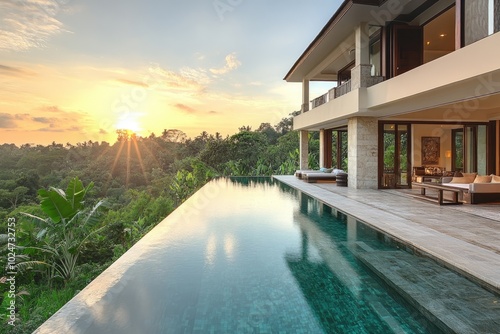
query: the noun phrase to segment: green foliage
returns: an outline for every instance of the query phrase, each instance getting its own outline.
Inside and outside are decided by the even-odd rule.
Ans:
[[[35,264],[44,264],[48,267],[49,281],[55,278],[60,278],[67,282],[73,279],[78,259],[83,245],[89,237],[98,232],[102,228],[95,228],[99,216],[98,211],[105,201],[100,201],[92,207],[84,207],[84,195],[93,187],[91,182],[86,188],[79,179],[75,178],[69,182],[66,192],[60,189],[51,187],[48,191],[43,189],[39,191],[41,199],[40,206],[48,218],[39,217],[25,212],[39,228],[37,238],[40,242],[41,246],[31,246],[30,249],[39,250],[41,259]]]
[[[71,219],[79,212],[83,205],[83,199],[88,191],[93,187],[93,183],[91,183],[84,189],[83,184],[78,178],[74,178],[68,185],[66,192],[60,189],[52,187],[48,190],[44,189],[40,189],[38,193],[41,199],[40,204],[43,211],[51,218],[54,223],[64,222]]]
[[[250,126],[242,126],[235,135],[223,137],[218,133],[212,135],[204,131],[193,139],[186,139],[184,134],[177,130],[166,130],[159,136],[152,134],[147,137],[118,133],[120,139],[113,144],[88,141],[75,144],[25,145],[18,147],[8,144],[0,145],[0,235],[6,232],[5,223],[7,217],[16,217],[16,242],[19,248],[18,269],[23,275],[18,275],[19,291],[27,291],[18,300],[18,314],[21,321],[12,333],[30,333],[85,286],[105,268],[124,253],[190,196],[211,179],[223,175],[245,176],[252,175],[293,174],[299,164],[299,136],[297,131],[292,131],[292,117],[286,117],[274,126],[263,122],[254,132]],[[310,134],[311,165],[317,164],[319,147],[318,134]],[[5,291],[0,283],[0,302]],[[0,266],[4,266],[7,260],[3,255]],[[106,205],[98,199],[107,197]]]
[[[216,174],[213,169],[208,166],[198,159],[192,159],[190,162],[191,171],[187,170],[179,170],[172,181],[170,188],[172,194],[174,198],[175,203],[179,204],[183,202],[202,186],[217,175]]]
[[[0,326],[0,333],[15,333],[22,334],[31,333],[65,304],[104,270],[108,267],[110,263],[100,265],[92,264],[85,264],[80,266],[75,273],[75,280],[63,287],[57,288],[47,289],[46,285],[33,283],[19,288],[25,292],[21,298],[17,298],[17,306],[19,311],[17,315],[19,320],[14,327],[10,328],[6,332],[7,326]]]
[[[252,175],[252,172],[257,166],[258,161],[268,145],[267,137],[261,133],[248,131],[248,127],[242,127],[243,130],[229,138],[228,140],[231,159],[225,165],[224,174],[237,176],[248,175]]]
[[[289,152],[289,158],[284,161],[280,166],[279,169],[278,174],[283,175],[290,175],[294,173],[298,168],[299,170],[299,163],[298,165],[299,158],[300,152],[299,154],[299,149],[295,149],[294,151]]]

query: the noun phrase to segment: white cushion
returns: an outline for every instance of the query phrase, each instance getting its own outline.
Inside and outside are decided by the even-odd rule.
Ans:
[[[343,173],[344,171],[340,169],[335,169],[337,168],[333,169],[332,174],[336,176],[337,175],[339,174],[337,173]]]

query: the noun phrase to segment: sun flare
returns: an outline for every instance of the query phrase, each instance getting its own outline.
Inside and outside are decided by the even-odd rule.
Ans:
[[[119,119],[115,125],[116,130],[125,130],[130,133],[133,133],[138,134],[142,129],[137,119],[129,116],[130,117],[123,117]]]

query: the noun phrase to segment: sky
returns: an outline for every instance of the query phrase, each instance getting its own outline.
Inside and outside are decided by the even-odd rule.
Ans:
[[[165,129],[179,129],[192,139],[204,131],[213,134],[218,132],[224,136],[237,133],[240,126],[251,126],[255,131],[262,122],[274,125],[301,106],[301,83],[286,83],[282,78],[339,7],[341,0],[54,0],[0,0],[0,143],[26,144],[75,143],[91,140],[115,142],[117,129],[129,129],[144,137],[152,133],[159,135]],[[311,97],[323,94],[328,88],[311,86]]]

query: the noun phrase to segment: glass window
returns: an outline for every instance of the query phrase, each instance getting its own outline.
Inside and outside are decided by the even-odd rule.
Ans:
[[[452,52],[455,50],[455,7],[452,7],[428,23],[423,27],[424,43],[424,63],[426,63]]]

